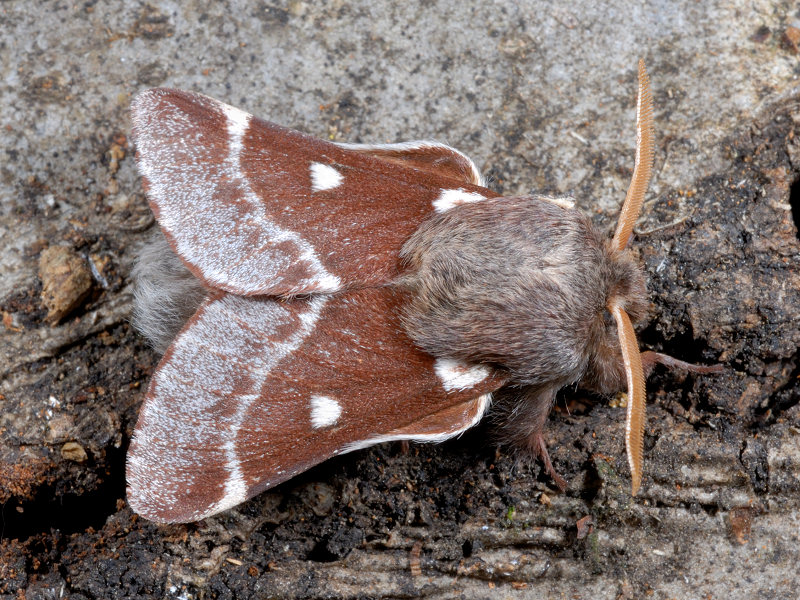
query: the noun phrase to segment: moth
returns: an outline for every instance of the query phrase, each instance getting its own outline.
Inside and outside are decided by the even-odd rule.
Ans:
[[[648,185],[653,163],[653,107],[645,65],[640,60],[635,169],[616,230],[610,242],[568,199],[542,196],[502,197],[489,189],[475,164],[461,152],[440,143],[421,141],[381,145],[330,143],[262,120],[206,96],[172,89],[151,89],[140,94],[131,105],[137,163],[151,207],[163,235],[142,253],[134,274],[137,281],[134,323],[163,354],[146,394],[127,458],[127,495],[134,511],[162,523],[194,521],[219,513],[331,457],[391,440],[442,442],[475,425],[486,412],[497,389],[511,387],[518,397],[505,425],[509,437],[541,459],[547,472],[562,489],[566,486],[551,464],[542,433],[557,390],[572,383],[605,394],[628,389],[626,444],[634,495],[641,485],[646,376],[657,363],[702,372],[714,371],[653,352],[640,353],[632,324],[644,318],[647,306],[644,274],[627,248]]]

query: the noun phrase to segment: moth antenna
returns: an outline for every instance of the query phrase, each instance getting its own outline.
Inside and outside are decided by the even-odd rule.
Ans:
[[[612,302],[608,308],[615,318],[627,378],[628,396],[625,441],[632,482],[632,495],[636,495],[640,487],[642,476],[644,426],[646,418],[646,405],[645,382],[641,356],[632,323],[627,313],[618,302]]]
[[[638,65],[638,74],[639,88],[637,106],[637,135],[635,165],[632,177],[620,215],[612,243],[612,250],[622,250],[627,246],[640,211],[651,176],[654,157],[654,141],[653,104],[649,84],[649,78],[645,68],[644,60],[640,59]]]

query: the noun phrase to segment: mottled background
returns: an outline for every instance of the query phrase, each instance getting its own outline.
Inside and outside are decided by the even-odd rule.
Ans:
[[[0,2],[0,312],[2,316],[0,351],[0,596],[12,598],[454,597],[475,598],[795,598],[798,589],[800,468],[799,193],[791,193],[800,173],[798,72],[800,17],[793,2],[561,2],[315,2],[154,2]],[[466,151],[489,176],[492,188],[509,195],[537,190],[570,195],[603,227],[613,224],[633,166],[636,61],[645,57],[652,78],[658,137],[655,175],[635,242],[649,275],[654,316],[640,332],[642,344],[690,360],[726,363],[727,372],[714,378],[659,373],[651,380],[645,480],[639,498],[631,501],[622,441],[623,409],[573,390],[563,396],[549,422],[548,439],[556,468],[571,482],[567,494],[556,493],[538,468],[493,445],[489,424],[441,447],[387,445],[334,460],[226,514],[189,526],[157,527],[134,516],[124,501],[124,454],[145,386],[157,359],[128,327],[130,267],[152,221],[134,167],[127,108],[137,91],[157,85],[199,90],[273,121],[329,139],[365,143],[432,137]]]

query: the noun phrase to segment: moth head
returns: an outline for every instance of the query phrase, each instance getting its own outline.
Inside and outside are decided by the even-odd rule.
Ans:
[[[642,297],[628,290],[620,289],[609,294],[607,309],[615,321],[626,375],[628,395],[626,425],[626,446],[632,481],[632,495],[636,495],[641,483],[646,398],[645,393],[645,381],[641,357],[631,318],[631,312],[637,318],[640,307],[629,300]],[[653,106],[644,61],[640,59],[638,67],[639,88],[637,106],[637,136],[635,165],[631,181],[613,238],[610,244],[610,251],[620,264],[626,262],[627,257],[623,257],[632,236],[633,227],[639,215],[652,172],[654,143],[653,138]],[[643,286],[643,282],[635,283],[631,280],[627,284],[622,280],[622,288],[630,284]]]

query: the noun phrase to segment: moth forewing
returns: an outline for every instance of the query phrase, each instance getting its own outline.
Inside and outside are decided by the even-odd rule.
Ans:
[[[498,194],[474,184],[477,168],[466,156],[442,144],[423,142],[375,146],[335,144],[271,123],[201,94],[160,88],[141,92],[132,105],[133,135],[137,145],[137,162],[152,209],[169,243],[194,276],[211,288],[241,295],[293,296],[311,293],[333,293],[344,289],[387,284],[397,276],[397,252],[404,241],[436,207],[436,201],[446,197],[448,207],[458,204],[451,199],[482,200]]]

